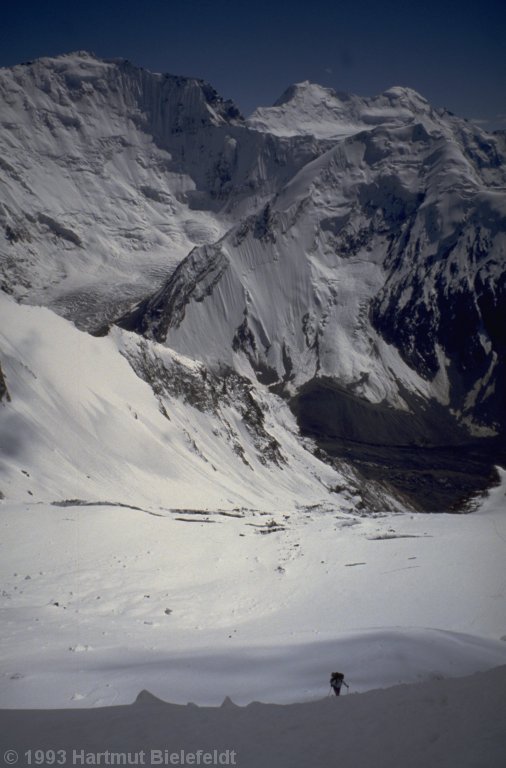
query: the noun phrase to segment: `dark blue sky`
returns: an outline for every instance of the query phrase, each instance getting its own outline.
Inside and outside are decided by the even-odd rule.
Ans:
[[[257,105],[270,105],[289,84],[305,79],[363,95],[373,95],[392,85],[407,85],[416,89],[436,105],[446,107],[463,116],[490,121],[493,127],[506,126],[506,1],[453,0],[384,0],[345,0],[267,1],[219,0],[116,0],[97,2],[4,0],[0,17],[0,66],[7,66],[37,57],[84,49],[105,57],[124,57],[151,70],[202,77],[212,83],[223,97],[232,98],[246,115]]]

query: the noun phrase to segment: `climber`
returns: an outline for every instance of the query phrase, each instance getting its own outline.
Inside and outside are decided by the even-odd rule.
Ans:
[[[332,672],[330,680],[330,685],[336,696],[340,696],[340,691],[343,684],[345,685],[347,689],[349,688],[348,684],[344,680],[344,674],[337,672]]]

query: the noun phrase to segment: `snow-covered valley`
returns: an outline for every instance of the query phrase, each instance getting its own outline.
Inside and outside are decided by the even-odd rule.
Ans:
[[[121,505],[24,503],[2,507],[3,631],[1,706],[21,708],[100,706],[131,703],[143,687],[166,701],[217,705],[227,696],[244,705],[254,700],[283,703],[319,699],[327,695],[330,670],[342,667],[353,692],[411,682],[460,676],[506,663],[505,475],[503,481],[474,513],[465,516],[409,514],[362,516],[333,509],[280,510],[268,514],[246,510],[170,510],[152,506],[136,510]]]
[[[151,366],[162,360],[170,374],[171,388],[157,391],[136,375],[132,361],[147,360],[135,335],[118,329],[106,339],[90,336],[45,308],[21,306],[6,296],[0,300],[4,375],[9,388],[3,406],[1,541],[3,582],[3,706],[92,706],[131,701],[143,686],[171,701],[219,703],[226,694],[243,703],[256,699],[283,702],[317,698],[325,687],[328,668],[344,664],[355,690],[465,673],[505,662],[505,480],[469,515],[413,515],[378,486],[368,488],[347,463],[339,471],[320,461],[298,440],[295,419],[283,403],[266,391],[242,405],[240,386],[231,404],[224,395],[214,406],[195,363],[151,342]],[[238,409],[258,409],[256,428]]]

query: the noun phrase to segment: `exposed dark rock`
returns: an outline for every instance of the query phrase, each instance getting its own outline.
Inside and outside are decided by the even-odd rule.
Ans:
[[[140,303],[132,310],[118,319],[115,323],[126,330],[135,331],[159,341],[165,341],[170,327],[178,327],[184,318],[186,307],[191,300],[202,301],[206,295],[210,295],[228,267],[228,259],[220,245],[196,248],[187,256],[160,290]]]
[[[218,373],[212,372],[202,364],[190,368],[173,358],[158,356],[152,345],[140,339],[135,349],[129,351],[125,356],[138,376],[149,384],[166,414],[167,402],[163,400],[166,395],[177,398],[201,411],[213,414],[234,451],[248,464],[244,450],[238,435],[226,417],[225,410],[228,406],[232,406],[238,411],[249,434],[259,461],[264,464],[273,462],[282,467],[286,462],[278,442],[266,429],[264,413],[255,397],[253,384],[247,379],[229,368],[224,368]]]
[[[460,508],[471,495],[490,486],[496,480],[495,463],[506,462],[506,443],[499,438],[473,439],[444,406],[434,401],[428,404],[402,392],[411,407],[410,414],[381,404],[371,404],[340,388],[332,380],[316,379],[304,386],[291,403],[303,434],[313,437],[322,451],[321,459],[327,455],[350,461],[367,481],[385,483],[406,498],[420,510],[432,512],[452,511]]]
[[[248,325],[248,319],[246,315],[243,321],[239,327],[237,328],[232,341],[232,347],[235,352],[241,350],[247,354],[247,355],[256,354],[257,348],[255,337]]]
[[[0,402],[5,398],[6,401],[10,403],[11,399],[2,369],[0,364]]]
[[[326,439],[336,439],[375,445],[415,446],[460,445],[469,442],[468,432],[461,427],[445,407],[434,401],[430,406],[405,392],[403,394],[413,408],[411,413],[381,403],[373,404],[340,387],[334,380],[326,378],[316,378],[304,385],[291,402],[304,432],[314,434]]]
[[[450,380],[451,407],[465,416],[470,414],[474,421],[502,433],[506,426],[506,389],[505,385],[506,335],[504,321],[506,313],[506,275],[490,257],[486,240],[481,239],[478,227],[466,248],[467,256],[465,260],[454,255],[458,243],[461,250],[463,241],[468,234],[455,235],[451,245],[440,244],[439,257],[433,267],[423,260],[414,275],[398,277],[394,270],[384,289],[372,303],[370,316],[374,326],[388,342],[395,345],[406,363],[429,381],[436,375],[441,364],[437,351],[441,348],[447,361],[447,370]],[[471,401],[469,395],[476,388],[476,393]]]
[[[78,235],[74,231],[47,215],[39,212],[38,221],[42,224],[55,236],[70,243],[75,246],[82,247],[82,242]]]
[[[267,242],[273,243],[276,241],[275,230],[275,216],[272,211],[270,204],[267,204],[255,220],[253,230],[253,236],[258,239]]]

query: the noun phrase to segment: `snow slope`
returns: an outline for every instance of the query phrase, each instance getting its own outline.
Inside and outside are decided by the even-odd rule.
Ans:
[[[500,664],[506,659],[504,612],[505,479],[471,515],[402,515],[393,498],[365,486],[348,466],[333,470],[305,449],[287,406],[276,396],[230,372],[217,379],[203,365],[119,329],[104,338],[91,337],[47,309],[20,305],[4,295],[0,300],[0,347],[5,390],[0,404],[2,595],[2,706],[95,706],[130,701],[143,686],[170,700],[217,703],[227,694],[244,703],[256,699],[285,702],[319,697],[331,667],[344,666],[355,690],[468,672]],[[398,513],[374,512],[382,501]]]
[[[45,308],[22,306],[0,293],[0,358],[10,399],[0,403],[1,456],[0,488],[4,497],[17,500],[60,501],[67,499],[104,500],[142,506],[172,508],[229,508],[243,505],[265,510],[331,501],[345,508],[353,508],[356,483],[350,470],[346,476],[316,459],[301,443],[295,421],[284,402],[266,392],[251,392],[251,384],[231,375],[214,380],[202,365],[150,344],[149,351],[138,337],[118,330],[107,338],[94,338]],[[227,385],[231,393],[227,396],[222,390]]]
[[[318,699],[326,694],[330,670],[342,668],[353,691],[465,674],[506,663],[505,472],[501,482],[471,515],[364,515],[330,508],[287,510],[281,507],[269,516],[252,510],[194,512],[156,507],[134,509],[123,506],[2,502],[0,520],[2,548],[2,680],[0,703],[3,707],[84,707],[128,703],[145,687],[162,698],[180,703],[218,704],[227,694],[241,704],[256,700],[282,703]]]
[[[211,754],[207,762],[257,768],[306,768],[311,765],[326,768],[338,764],[347,768],[425,768],[429,765],[438,768],[502,768],[506,754],[506,667],[457,680],[441,680],[360,695],[281,707],[255,703],[243,709],[226,700],[220,708],[182,707],[162,702],[144,690],[131,706],[69,713],[60,711],[30,712],[2,712],[0,716],[3,728],[10,738],[8,744],[21,755],[35,744],[42,750],[59,748],[67,752],[60,757],[63,765],[76,765],[73,749],[95,761],[130,760],[131,764],[181,764],[181,749],[186,752],[185,764],[205,763],[202,752]]]

